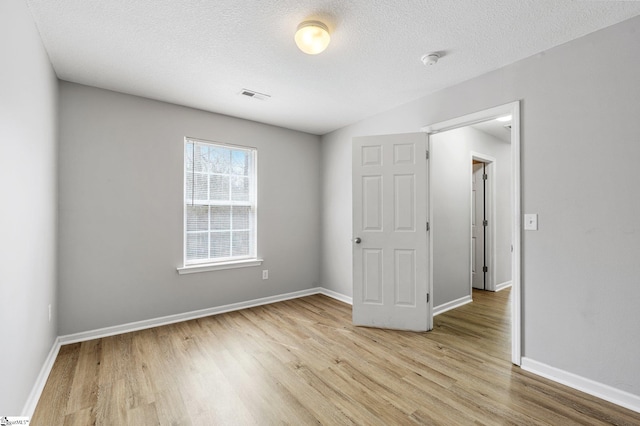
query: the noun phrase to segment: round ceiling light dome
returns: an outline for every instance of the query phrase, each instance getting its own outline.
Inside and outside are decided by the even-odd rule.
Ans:
[[[330,42],[330,37],[328,29],[324,23],[317,21],[305,21],[300,23],[295,34],[295,41],[299,49],[304,53],[313,55],[318,54],[324,51]]]

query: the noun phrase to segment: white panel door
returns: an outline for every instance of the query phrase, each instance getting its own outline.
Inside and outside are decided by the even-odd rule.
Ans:
[[[353,319],[355,325],[418,331],[427,331],[432,323],[430,305],[428,301],[428,252],[427,211],[428,192],[426,151],[427,147],[427,136],[423,133],[359,137],[353,139]]]

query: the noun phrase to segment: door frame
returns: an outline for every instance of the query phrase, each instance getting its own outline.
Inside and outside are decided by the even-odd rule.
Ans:
[[[487,263],[488,269],[485,282],[487,291],[496,291],[496,254],[495,250],[496,228],[496,217],[495,190],[496,186],[495,167],[496,159],[492,156],[477,152],[472,151],[470,154],[470,161],[476,160],[486,164],[487,173],[491,178],[484,195],[485,201],[489,201],[486,205],[488,218],[490,226],[489,232],[485,234],[485,251],[488,261]],[[472,277],[472,273],[470,270],[470,283],[471,293],[473,288]],[[472,205],[470,221],[473,223],[473,202]],[[471,225],[469,241],[472,241],[473,232]],[[475,260],[471,258],[471,263]],[[470,179],[473,180],[473,175]]]
[[[448,120],[424,126],[420,130],[428,134],[428,148],[431,152],[432,135],[441,132],[471,125],[508,115],[512,115],[511,140],[511,147],[512,219],[511,229],[512,239],[512,283],[511,306],[511,360],[513,364],[521,366],[522,348],[521,336],[522,326],[522,304],[521,261],[522,251],[521,246],[522,224],[521,201],[520,132],[521,125],[520,120],[520,100],[509,103]],[[433,240],[429,232],[429,293],[433,295]],[[428,204],[430,221],[433,217],[432,193],[429,189],[429,199]],[[432,182],[431,169],[429,166],[428,175],[429,182]],[[432,327],[433,319],[432,315],[428,322]]]

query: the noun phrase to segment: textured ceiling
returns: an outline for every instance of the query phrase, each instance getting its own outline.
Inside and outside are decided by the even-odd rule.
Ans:
[[[276,0],[27,0],[55,71],[60,79],[160,100],[318,134],[322,134],[553,47],[581,36],[640,14],[640,2],[552,0],[386,0]],[[319,19],[327,24],[331,32],[331,43],[324,53],[314,56],[305,55],[296,48],[293,37],[297,24],[306,19]],[[425,67],[419,59],[432,50],[444,54],[437,66]],[[237,95],[244,88],[272,95],[264,101]]]

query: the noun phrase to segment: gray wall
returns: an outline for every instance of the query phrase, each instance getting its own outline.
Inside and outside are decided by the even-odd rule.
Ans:
[[[429,184],[433,215],[431,219],[433,227],[431,234],[433,245],[433,306],[435,307],[470,295],[470,213],[471,209],[470,196],[470,171],[471,167],[469,141],[466,137],[467,128],[437,134],[430,139],[430,180]]]
[[[640,18],[633,19],[444,90],[323,136],[323,208],[322,285],[345,295],[351,295],[351,187],[351,140],[352,136],[414,132],[423,126],[522,99],[522,182],[523,212],[539,213],[539,231],[523,233],[523,356],[640,396],[640,341],[637,337],[640,320],[640,221],[639,174],[637,164],[640,153],[640,85],[637,80],[640,67]],[[606,52],[606,60],[594,60],[594,52]]]
[[[62,82],[60,88],[59,214],[60,218],[59,261],[60,324],[61,335],[222,305],[311,288],[319,283],[320,234],[320,142],[317,136],[89,87]],[[177,275],[176,267],[182,265],[183,229],[183,136],[258,147],[258,255],[264,258],[263,266],[184,275]],[[261,280],[261,269],[269,269],[269,280]]]
[[[471,294],[470,267],[471,157],[471,151],[491,156],[496,159],[494,166],[496,218],[491,222],[496,228],[496,270],[497,284],[511,280],[510,247],[511,243],[510,192],[510,145],[471,127],[463,127],[434,135],[430,138],[431,178],[430,185],[433,214],[431,235],[433,242],[433,288],[434,308]]]
[[[56,336],[56,313],[54,309],[52,321],[48,321],[48,305],[56,306],[56,204],[57,82],[26,4],[20,0],[2,0],[0,5],[0,143],[0,298],[2,305],[0,312],[0,340],[2,347],[0,354],[0,414],[5,415],[21,415],[24,405]]]

